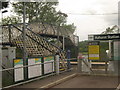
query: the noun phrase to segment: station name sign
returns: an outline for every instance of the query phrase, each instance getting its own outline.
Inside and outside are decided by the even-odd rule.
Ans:
[[[109,40],[120,39],[120,34],[103,34],[105,35],[102,34],[100,35],[94,35],[94,40]]]

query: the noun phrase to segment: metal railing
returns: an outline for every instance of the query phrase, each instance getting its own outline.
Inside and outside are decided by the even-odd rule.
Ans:
[[[50,63],[51,63],[55,62],[53,61],[49,62],[41,63],[38,64],[28,65],[17,67],[11,68],[0,70],[0,72],[2,72],[12,70],[22,68],[34,66],[39,65]]]
[[[50,62],[40,63],[31,65],[27,65],[18,67],[11,68],[0,70],[0,72],[3,72],[13,70],[20,69],[23,68],[21,69],[31,67],[39,65],[44,65],[50,63],[52,63],[52,65],[56,62],[54,61],[48,61]],[[55,75],[57,73],[53,72],[55,70],[51,70],[53,71],[51,73],[53,74],[49,74],[44,76],[35,77],[35,79],[32,79],[25,81],[15,84],[13,83],[14,84],[7,86],[1,88],[3,89],[13,87],[19,85],[30,82],[35,80],[49,76],[53,75],[54,74]],[[14,78],[14,77],[13,76],[13,78]]]
[[[25,66],[13,67],[13,68],[2,69],[2,70],[0,70],[0,72],[10,71],[11,70],[21,69],[22,68],[23,69],[23,68],[33,67],[33,66],[37,66],[37,65],[45,65],[46,64],[52,63],[52,66],[54,64],[54,70],[52,70],[52,72],[49,74],[48,75],[43,75],[43,76],[41,75],[42,76],[34,77],[34,78],[29,79],[27,81],[19,82],[19,83],[13,83],[13,84],[4,87],[2,87],[2,89],[5,89],[5,88],[11,88],[11,87],[14,87],[22,84],[28,83],[39,79],[45,78],[45,77],[52,76],[52,75],[57,75],[57,73],[56,73],[56,68],[55,67],[56,67],[56,64],[55,63],[60,63],[60,61],[59,62],[54,60],[54,61],[44,62],[44,63],[33,64],[33,65],[24,65]],[[70,68],[66,70],[61,71],[59,73],[63,73],[70,70],[73,70],[73,68]],[[68,60],[71,61],[71,60],[74,60],[78,58],[65,59],[65,61],[68,61]],[[53,68],[52,68],[53,69]],[[13,78],[14,78],[14,77]]]

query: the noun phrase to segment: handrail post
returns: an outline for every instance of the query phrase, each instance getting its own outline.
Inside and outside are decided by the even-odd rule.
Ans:
[[[9,25],[8,29],[9,27],[9,42],[11,45],[11,25]]]

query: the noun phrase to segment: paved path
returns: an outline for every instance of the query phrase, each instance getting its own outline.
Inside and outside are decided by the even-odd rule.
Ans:
[[[108,76],[110,77],[102,76],[84,76],[80,75],[76,77],[66,81],[67,82],[65,82],[53,87],[54,88],[117,88],[118,84],[118,77],[116,77],[110,76],[112,77]]]
[[[73,74],[76,73],[77,73],[77,67],[78,66],[74,65],[72,66],[73,70],[62,73],[58,75],[55,75],[51,76],[41,79],[28,83],[21,85],[11,88],[12,89],[16,90],[17,87],[17,89],[22,88],[20,89],[26,88],[30,88],[30,90],[35,90],[33,89],[39,88],[51,83],[61,79],[68,76]],[[9,89],[8,88],[8,90],[9,90]]]
[[[118,77],[114,77],[110,76],[112,77],[100,76],[93,76],[83,75],[85,76],[81,75],[79,75],[66,81],[51,88],[117,88],[118,84]],[[48,84],[52,83],[58,80],[62,79],[75,73],[77,73],[77,65],[72,66],[73,68],[73,70],[68,72],[63,73],[59,75],[56,75],[52,76],[42,79],[31,82],[27,84],[20,85],[12,88],[7,89],[9,90],[13,90],[20,89],[20,90],[24,88],[26,89],[30,88],[30,90],[34,90],[47,85]]]

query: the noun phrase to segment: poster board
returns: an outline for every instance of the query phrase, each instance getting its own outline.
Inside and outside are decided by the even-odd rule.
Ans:
[[[89,60],[99,60],[100,58],[100,54],[99,56],[100,52],[99,54],[100,50],[99,42],[94,42],[96,41],[92,42],[89,42],[88,47],[88,55],[89,53],[88,57],[89,55]]]
[[[44,74],[45,74],[49,73],[54,72],[54,56],[47,56],[49,57],[44,57],[44,63],[45,63],[47,64],[44,64]],[[51,62],[50,63],[46,63],[47,62]]]
[[[19,69],[14,69],[14,81],[16,82],[24,80],[24,69],[22,68],[17,68]],[[23,65],[23,59],[15,59],[14,62],[14,68],[18,67],[22,67]]]
[[[32,78],[37,77],[42,75],[42,72],[41,65],[34,65],[36,66],[32,66],[28,67],[28,78]],[[28,65],[40,64],[41,62],[41,58],[30,58],[32,59],[28,59]]]

